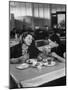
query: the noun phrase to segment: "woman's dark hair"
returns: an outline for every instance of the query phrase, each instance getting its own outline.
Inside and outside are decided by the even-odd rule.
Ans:
[[[24,32],[22,36],[22,38],[20,42],[21,42],[22,45],[24,42],[23,38],[24,39],[26,37],[28,36],[26,35],[31,35],[33,38],[34,40],[34,36],[33,33],[29,32]]]

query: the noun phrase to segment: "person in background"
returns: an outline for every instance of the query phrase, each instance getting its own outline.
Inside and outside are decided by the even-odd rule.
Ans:
[[[52,47],[51,51],[51,55],[59,60],[59,61],[64,62],[65,62],[65,57],[64,59],[65,52],[64,47],[61,43],[60,38],[55,34],[57,33],[53,34],[54,35],[50,36],[49,42],[50,42],[51,49]]]
[[[13,63],[18,63],[21,61],[19,60],[23,60],[20,62],[25,62],[27,59],[32,58],[37,58],[38,54],[42,51],[40,51],[36,48],[34,39],[32,34],[28,32],[24,32],[26,33],[23,33],[22,39],[19,44],[14,46],[10,48],[10,62]]]

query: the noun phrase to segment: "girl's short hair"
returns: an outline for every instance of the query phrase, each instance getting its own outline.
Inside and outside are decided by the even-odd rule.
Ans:
[[[56,43],[60,44],[60,38],[56,35],[54,35],[50,37],[51,40],[55,42],[56,40]]]

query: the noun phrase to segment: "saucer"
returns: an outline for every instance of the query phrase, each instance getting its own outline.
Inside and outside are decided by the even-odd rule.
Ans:
[[[51,61],[50,65],[48,62],[42,64],[45,66],[52,66],[56,65],[56,62],[55,61]]]

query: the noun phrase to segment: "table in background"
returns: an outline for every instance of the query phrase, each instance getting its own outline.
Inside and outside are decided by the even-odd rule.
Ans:
[[[15,46],[15,45],[19,44],[19,40],[12,39],[14,40],[10,40],[9,45],[11,47]]]

